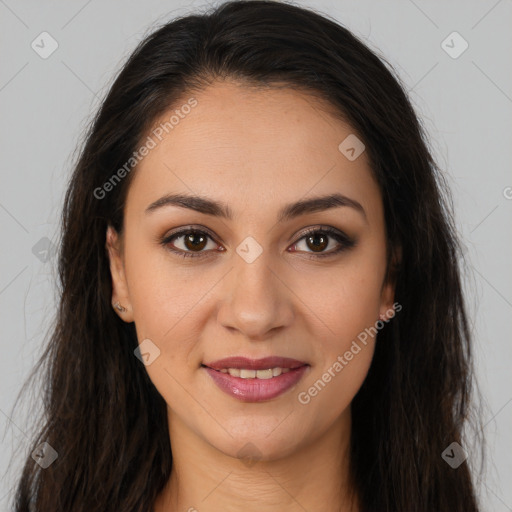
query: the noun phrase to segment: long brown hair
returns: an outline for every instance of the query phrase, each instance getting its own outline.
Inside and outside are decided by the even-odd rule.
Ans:
[[[475,440],[480,433],[471,400],[474,388],[470,330],[462,288],[460,265],[462,261],[447,185],[428,148],[426,135],[401,83],[390,65],[340,24],[312,10],[274,1],[236,1],[223,4],[207,13],[181,17],[160,27],[139,44],[115,80],[88,130],[68,186],[64,202],[58,271],[60,300],[56,320],[38,367],[44,372],[44,411],[31,449],[46,441],[59,455],[45,470],[28,456],[18,483],[14,507],[17,512],[83,512],[87,511],[148,512],[170,476],[173,460],[170,446],[165,403],[133,352],[137,345],[134,324],[126,324],[114,313],[111,303],[112,286],[104,235],[109,224],[122,232],[124,200],[136,166],[103,197],[97,191],[131,158],[155,120],[188,94],[204,89],[215,78],[229,78],[257,85],[285,84],[321,97],[362,136],[382,194],[389,247],[402,247],[402,262],[396,273],[396,300],[404,309],[380,331],[369,375],[352,402],[351,464],[356,487],[361,497],[362,512],[475,512],[479,510],[467,460],[453,469],[441,454],[454,442],[464,447],[463,426],[475,425]]]

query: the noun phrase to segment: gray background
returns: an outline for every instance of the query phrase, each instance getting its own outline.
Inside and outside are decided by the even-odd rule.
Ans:
[[[1,436],[0,475],[0,510],[7,510],[19,464],[26,454],[31,420],[40,402],[36,392],[32,403],[11,414],[14,399],[38,355],[55,310],[55,259],[50,246],[57,241],[59,216],[65,186],[80,135],[119,69],[137,43],[159,23],[208,5],[204,2],[150,0],[117,2],[93,0],[43,1],[0,0],[0,139],[2,146],[0,170],[0,224],[1,228],[0,275],[0,319],[2,327],[0,369],[0,430]],[[512,511],[512,380],[510,371],[512,348],[510,340],[512,300],[511,246],[512,202],[511,147],[512,81],[510,59],[512,52],[512,0],[434,2],[417,0],[389,1],[344,1],[310,0],[298,2],[333,16],[361,37],[370,47],[384,55],[398,71],[431,138],[432,149],[440,165],[448,175],[454,198],[457,224],[467,249],[470,266],[465,285],[476,339],[475,351],[478,381],[488,406],[483,414],[489,457],[487,474],[479,489],[486,511]],[[30,46],[45,30],[58,42],[58,49],[45,60]],[[455,30],[470,44],[466,51],[453,59],[440,44]],[[460,39],[448,40],[452,52],[462,48]]]

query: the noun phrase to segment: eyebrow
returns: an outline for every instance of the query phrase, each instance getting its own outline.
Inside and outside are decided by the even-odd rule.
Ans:
[[[342,207],[351,207],[360,213],[367,222],[366,212],[361,204],[357,201],[339,193],[335,194],[320,196],[295,202],[284,206],[279,212],[278,217],[278,222],[283,222],[308,213],[312,213]],[[233,220],[234,216],[230,206],[224,203],[203,197],[181,194],[167,194],[150,204],[145,210],[145,215],[167,206],[176,206],[193,210],[205,214],[223,218],[229,220]]]

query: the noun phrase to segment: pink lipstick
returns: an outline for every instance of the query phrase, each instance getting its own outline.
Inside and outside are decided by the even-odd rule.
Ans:
[[[307,371],[309,367],[307,363],[294,359],[275,356],[271,356],[260,359],[251,359],[243,357],[231,357],[203,364],[202,366],[210,376],[218,387],[227,394],[241,401],[248,402],[259,402],[272,399],[282,394],[296,385]]]

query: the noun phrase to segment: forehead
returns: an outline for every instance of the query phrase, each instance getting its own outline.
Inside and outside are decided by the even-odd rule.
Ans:
[[[127,199],[127,207],[141,209],[165,193],[175,192],[192,193],[211,197],[229,204],[236,213],[240,209],[256,213],[279,209],[280,205],[303,197],[338,192],[354,198],[370,210],[374,201],[380,201],[379,189],[373,178],[365,152],[351,162],[339,149],[340,143],[355,135],[350,126],[330,114],[327,105],[311,95],[289,88],[253,88],[231,82],[220,82],[190,96],[186,95],[155,122],[151,132],[145,135],[152,138],[154,146],[137,166]],[[180,109],[189,98],[194,98],[194,107]]]

